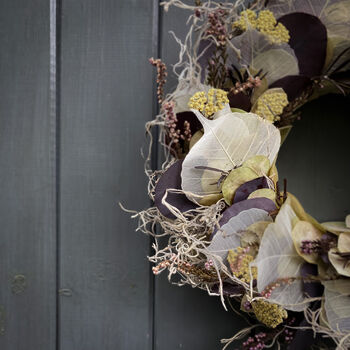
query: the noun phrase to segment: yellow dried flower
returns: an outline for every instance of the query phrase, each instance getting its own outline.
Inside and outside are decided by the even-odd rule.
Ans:
[[[204,91],[195,93],[190,99],[188,104],[189,108],[198,110],[208,117],[219,111],[223,109],[225,105],[229,102],[226,91],[219,89],[215,89],[213,88],[208,91],[207,97]]]
[[[290,39],[289,31],[288,30],[282,23],[278,23],[274,31],[271,35],[271,40],[272,38],[273,43],[288,43]]]
[[[243,31],[245,31],[249,28],[247,27],[256,28],[257,24],[257,14],[253,11],[249,9],[248,10],[242,11],[239,19],[233,23],[233,29],[236,28],[238,28],[242,30]]]
[[[257,21],[257,29],[268,37],[270,42],[278,44],[284,43],[288,43],[290,39],[289,32],[285,26],[281,23],[276,24],[278,23],[272,12],[268,10],[260,11]]]
[[[207,99],[205,95],[205,92],[201,91],[202,92],[196,92],[190,99],[188,104],[189,108],[194,109],[201,111],[204,110],[205,104],[207,103]]]
[[[268,10],[263,10],[259,12],[259,15],[257,21],[257,26],[260,31],[264,33],[265,32],[269,32],[267,31],[273,30],[277,23],[277,21],[272,12]]]
[[[250,283],[251,279],[251,273],[254,280],[257,278],[257,267],[249,267],[250,263],[254,260],[254,257],[248,253],[249,248],[238,247],[234,250],[230,250],[227,258],[230,265],[231,270],[234,276],[246,283]]]
[[[258,320],[270,328],[274,328],[283,322],[288,316],[288,312],[279,305],[262,300],[254,300],[251,304],[256,317]]]
[[[288,106],[288,99],[286,93],[282,91],[273,91],[271,88],[271,91],[267,90],[257,101],[256,107],[253,110],[253,112],[265,119],[266,119],[272,122],[280,120],[280,116],[283,112],[284,107]]]
[[[241,11],[241,15],[239,19],[233,23],[233,29],[238,28],[245,32],[249,28],[257,29],[262,33],[267,36],[270,42],[277,44],[288,43],[290,39],[289,31],[287,29],[282,23],[278,23],[273,13],[269,10],[264,10],[260,11],[258,16],[254,11],[250,10]]]

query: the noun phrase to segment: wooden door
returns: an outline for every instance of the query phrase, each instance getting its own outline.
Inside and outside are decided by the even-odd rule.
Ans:
[[[233,313],[224,311],[218,299],[187,287],[180,288],[170,285],[164,276],[153,277],[146,257],[150,252],[149,238],[134,231],[136,225],[118,206],[119,201],[129,208],[140,209],[149,206],[140,148],[145,144],[144,123],[152,118],[156,111],[153,68],[147,63],[150,56],[161,56],[169,66],[176,61],[178,47],[167,31],[174,30],[181,39],[186,31],[185,17],[181,11],[172,9],[166,14],[162,13],[157,0],[1,0],[0,5],[0,216],[1,230],[0,253],[0,350],[126,350],[220,349],[219,339],[233,335],[244,323]],[[299,197],[307,210],[319,220],[342,219],[349,212],[350,164],[348,160],[350,119],[348,109],[349,100],[338,96],[330,96],[305,106],[302,120],[296,124],[281,151],[278,164],[281,176],[288,179],[289,190]],[[167,89],[173,87],[175,80],[170,77]]]

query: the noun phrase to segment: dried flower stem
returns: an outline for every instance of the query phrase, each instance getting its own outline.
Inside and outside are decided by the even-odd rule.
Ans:
[[[157,86],[157,91],[158,103],[161,104],[163,103],[163,96],[164,92],[163,88],[166,82],[167,72],[166,65],[159,59],[150,58],[149,61],[151,64],[157,68],[157,80],[156,80],[158,87]]]

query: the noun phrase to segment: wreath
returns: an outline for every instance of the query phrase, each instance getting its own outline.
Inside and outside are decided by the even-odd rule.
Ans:
[[[149,180],[148,192],[155,206],[134,214],[139,223],[138,229],[154,237],[152,262],[154,275],[167,270],[169,280],[177,284],[200,288],[220,298],[224,308],[229,302],[250,320],[251,325],[229,339],[222,340],[224,350],[235,340],[241,339],[241,349],[260,349],[271,347],[297,349],[304,342],[306,329],[315,339],[310,340],[315,348],[350,349],[350,215],[342,222],[320,223],[306,213],[297,199],[287,191],[286,181],[279,181],[276,165],[278,152],[293,123],[300,118],[300,107],[311,100],[328,93],[348,94],[350,86],[350,2],[345,0],[264,0],[217,3],[211,1],[188,4],[178,0],[170,0],[162,3],[166,12],[171,5],[189,11],[187,36],[182,41],[173,34],[180,47],[179,60],[172,68],[178,82],[175,91],[164,96],[167,68],[160,59],[149,59],[157,70],[159,113],[145,128],[152,139],[154,126],[159,134],[157,140],[165,151],[161,170],[152,170],[150,152],[145,167]]]

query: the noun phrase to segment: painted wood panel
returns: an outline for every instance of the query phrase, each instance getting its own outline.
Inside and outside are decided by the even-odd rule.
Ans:
[[[36,0],[29,1],[19,0],[1,0],[0,5],[0,96],[0,225],[1,229],[0,254],[0,348],[6,350],[32,350],[37,349],[54,350],[56,346],[56,250],[55,151],[55,114],[50,112],[50,41],[50,1]]]
[[[149,206],[149,201],[146,192],[146,182],[140,150],[144,142],[144,123],[152,117],[153,101],[153,71],[147,60],[152,54],[152,21],[153,1],[131,0],[68,0],[62,2],[61,45],[61,142],[60,268],[60,286],[63,290],[60,302],[60,350],[150,349],[152,341],[152,305],[149,290],[151,286],[148,258],[149,242],[147,237],[135,232],[136,223],[130,222],[130,215],[121,211],[118,202],[129,208],[140,209]]]

